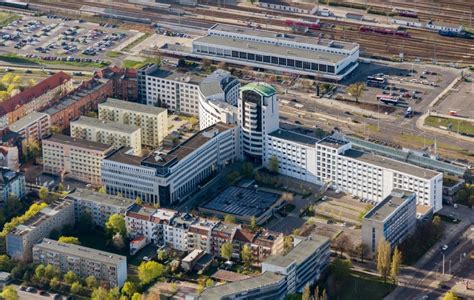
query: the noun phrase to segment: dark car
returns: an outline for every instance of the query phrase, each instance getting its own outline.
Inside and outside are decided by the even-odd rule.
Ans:
[[[297,124],[301,125],[302,124],[299,120],[295,120],[294,123]]]

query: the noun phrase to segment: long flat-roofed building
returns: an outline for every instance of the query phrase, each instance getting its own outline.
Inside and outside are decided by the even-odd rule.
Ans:
[[[381,202],[371,209],[364,217],[362,221],[362,242],[367,245],[371,255],[376,252],[378,244],[382,239],[387,241],[393,247],[402,242],[407,236],[413,232],[416,226],[417,213],[416,200],[416,194],[412,192],[396,189]]]
[[[32,112],[17,121],[9,126],[10,130],[19,134],[27,140],[29,139],[40,140],[46,135],[49,134],[50,124],[50,120],[48,115],[44,113],[36,112]]]
[[[121,287],[124,283],[127,277],[127,260],[125,256],[115,254],[115,253],[106,252],[78,245],[66,243],[62,243],[50,239],[44,238],[41,242],[33,247],[33,261],[37,264],[50,264],[56,266],[64,273],[72,270],[77,276],[86,277],[92,275],[100,282],[104,282],[108,285],[112,287],[116,286]]]
[[[308,37],[230,25],[216,24],[208,30],[208,34],[193,41],[192,48],[192,54],[202,58],[267,69],[277,71],[324,78],[339,81],[352,72],[358,65],[357,60],[359,56],[359,45],[355,43],[350,43],[311,37]]]
[[[141,131],[140,127],[133,125],[128,125],[115,122],[106,121],[84,116],[82,116],[77,120],[71,123],[71,136],[77,138],[85,139],[91,141],[98,142],[115,146],[117,148],[124,146],[132,148],[134,152],[138,154],[141,153]]]
[[[103,159],[115,149],[110,145],[72,137],[64,135],[56,134],[42,140],[43,164],[43,172],[51,174],[64,176],[95,185],[101,185],[101,164]]]
[[[142,140],[142,144],[149,146],[158,147],[168,132],[167,110],[164,108],[157,107],[110,98],[108,98],[107,101],[99,104],[98,115],[99,119],[129,125],[134,125],[141,128]]]

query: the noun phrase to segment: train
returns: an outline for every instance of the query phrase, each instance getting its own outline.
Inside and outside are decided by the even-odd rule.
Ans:
[[[400,16],[412,18],[418,18],[417,12],[396,8],[394,8],[393,11],[394,12],[398,14]]]
[[[406,38],[410,38],[410,34],[408,32],[400,30],[393,30],[395,29],[377,27],[367,26],[364,25],[359,27],[359,31],[362,32],[366,33],[366,32],[370,33],[374,33],[386,35],[394,35]]]
[[[286,26],[292,27],[299,26],[304,27],[308,27],[309,29],[318,30],[321,28],[319,21],[314,21],[316,22],[311,21],[301,20],[294,20],[286,19],[285,22]]]
[[[474,34],[471,33],[466,31],[457,32],[453,31],[445,30],[440,30],[439,29],[438,34],[442,36],[453,37],[468,39],[474,39]]]
[[[16,8],[23,9],[29,9],[29,4],[24,2],[12,1],[8,1],[2,1],[0,2],[0,6],[4,6]]]

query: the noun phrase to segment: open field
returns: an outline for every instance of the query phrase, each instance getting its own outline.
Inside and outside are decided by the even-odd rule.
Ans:
[[[448,131],[457,132],[463,134],[474,135],[474,123],[472,122],[457,119],[438,117],[434,116],[430,116],[425,119],[425,125],[439,128],[442,127],[447,128]]]

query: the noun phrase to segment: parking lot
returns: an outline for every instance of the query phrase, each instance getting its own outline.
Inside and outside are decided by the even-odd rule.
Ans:
[[[465,76],[467,80],[465,82],[464,80],[455,85],[445,97],[437,103],[433,110],[438,113],[446,115],[455,115],[467,118],[474,119],[474,106],[472,100],[474,97],[474,86],[472,82],[474,78],[471,73]]]
[[[28,58],[41,58],[45,60],[54,60],[84,62],[93,62],[100,63],[106,60],[106,53],[134,36],[134,32],[119,29],[112,25],[92,23],[81,20],[73,20],[52,15],[39,17],[27,16],[22,16],[22,18],[11,23],[0,30],[0,51],[11,53],[15,53]]]

